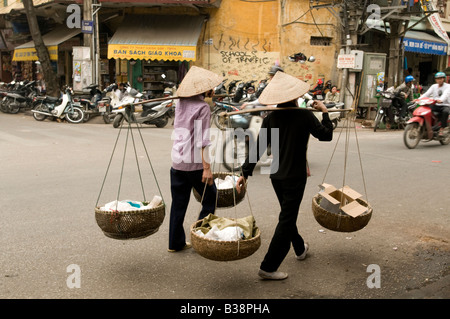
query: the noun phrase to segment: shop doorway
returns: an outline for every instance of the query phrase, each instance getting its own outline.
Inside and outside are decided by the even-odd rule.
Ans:
[[[428,87],[435,83],[434,82],[432,76],[432,63],[433,62],[430,61],[426,62],[419,62],[419,72],[420,76],[419,81],[420,84],[425,87],[426,86]]]

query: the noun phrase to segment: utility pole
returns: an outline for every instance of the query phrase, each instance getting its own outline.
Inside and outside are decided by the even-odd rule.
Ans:
[[[91,77],[92,81],[95,81],[95,69],[94,64],[93,62],[95,57],[94,55],[93,34],[94,33],[83,33],[83,43],[84,47],[89,47],[90,49],[91,72]],[[83,0],[83,20],[86,21],[92,21],[93,19],[92,4],[92,0]]]

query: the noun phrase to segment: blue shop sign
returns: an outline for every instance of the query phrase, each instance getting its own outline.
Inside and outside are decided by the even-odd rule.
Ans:
[[[86,33],[91,34],[93,33],[93,29],[94,23],[92,20],[82,20],[82,27],[81,29],[82,33]]]
[[[447,44],[436,42],[427,41],[409,38],[404,38],[403,44],[404,44],[405,51],[411,52],[428,54],[443,55],[447,55]]]

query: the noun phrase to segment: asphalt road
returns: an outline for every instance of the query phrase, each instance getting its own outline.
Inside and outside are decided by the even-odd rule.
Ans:
[[[279,282],[262,280],[256,275],[277,221],[279,207],[268,176],[260,173],[260,164],[249,181],[248,196],[251,206],[245,200],[234,209],[220,210],[216,214],[227,217],[243,217],[253,213],[261,232],[262,243],[260,249],[250,257],[238,261],[218,262],[203,258],[192,249],[176,253],[167,253],[169,211],[171,199],[169,177],[172,126],[164,128],[146,127],[141,130],[158,182],[167,205],[166,217],[158,232],[144,239],[123,241],[105,237],[94,219],[94,207],[116,199],[120,177],[123,140],[119,139],[117,152],[113,158],[104,189],[100,190],[118,131],[98,118],[77,125],[50,121],[36,122],[29,113],[9,114],[0,113],[0,248],[0,298],[7,299],[277,299],[315,299],[328,298],[347,299],[450,298],[449,240],[450,218],[450,146],[441,146],[438,142],[422,143],[413,151],[403,145],[401,131],[374,131],[357,123],[356,130],[351,130],[345,167],[345,130],[338,143],[339,127],[332,142],[326,143],[311,139],[308,154],[312,176],[308,180],[297,224],[301,234],[311,247],[307,260],[297,261],[292,250],[279,269],[289,274],[289,278]],[[372,219],[364,229],[351,233],[334,232],[323,228],[315,221],[311,208],[311,201],[322,181],[341,187],[345,177],[346,184],[363,194],[374,209]],[[142,193],[133,153],[129,150],[120,192],[122,199],[140,200]],[[158,194],[154,177],[149,168],[141,164],[147,197]],[[196,219],[201,205],[192,197],[185,220],[186,232]],[[146,157],[137,139],[138,159],[146,163]],[[335,144],[337,148],[328,171],[325,175]]]

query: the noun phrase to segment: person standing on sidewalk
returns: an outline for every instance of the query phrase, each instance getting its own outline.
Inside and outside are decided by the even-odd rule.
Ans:
[[[203,195],[202,206],[198,219],[202,219],[211,213],[215,212],[216,190],[210,166],[210,160],[208,156],[210,120],[211,115],[209,105],[204,101],[205,97],[212,96],[214,87],[223,81],[222,77],[203,68],[192,66],[180,84],[177,93],[179,100],[175,110],[174,130],[172,134],[173,145],[172,152],[172,164],[170,175],[172,202],[170,215],[169,236],[169,252],[175,252],[190,248],[191,244],[187,242],[183,225],[192,189],[195,188],[198,193]]]
[[[263,121],[256,145],[258,160],[265,151],[264,147],[260,148],[259,140],[266,140],[272,149],[274,158],[271,167],[270,178],[281,208],[277,225],[268,250],[260,266],[258,275],[264,279],[281,280],[287,278],[288,274],[277,270],[288,253],[292,243],[297,260],[305,259],[309,247],[298,232],[297,225],[297,218],[307,179],[306,151],[310,134],[322,141],[331,141],[333,136],[333,127],[329,117],[327,107],[320,101],[315,101],[314,108],[323,112],[322,124],[311,111],[298,108],[297,99],[309,91],[308,84],[294,77],[282,72],[277,72],[260,97],[260,102],[266,105],[276,105],[281,108],[292,108],[292,110],[272,111]],[[245,185],[248,178],[253,173],[256,163],[250,162],[248,155],[242,169],[242,176],[238,179],[236,188],[239,193]],[[277,147],[279,152],[273,151]]]

